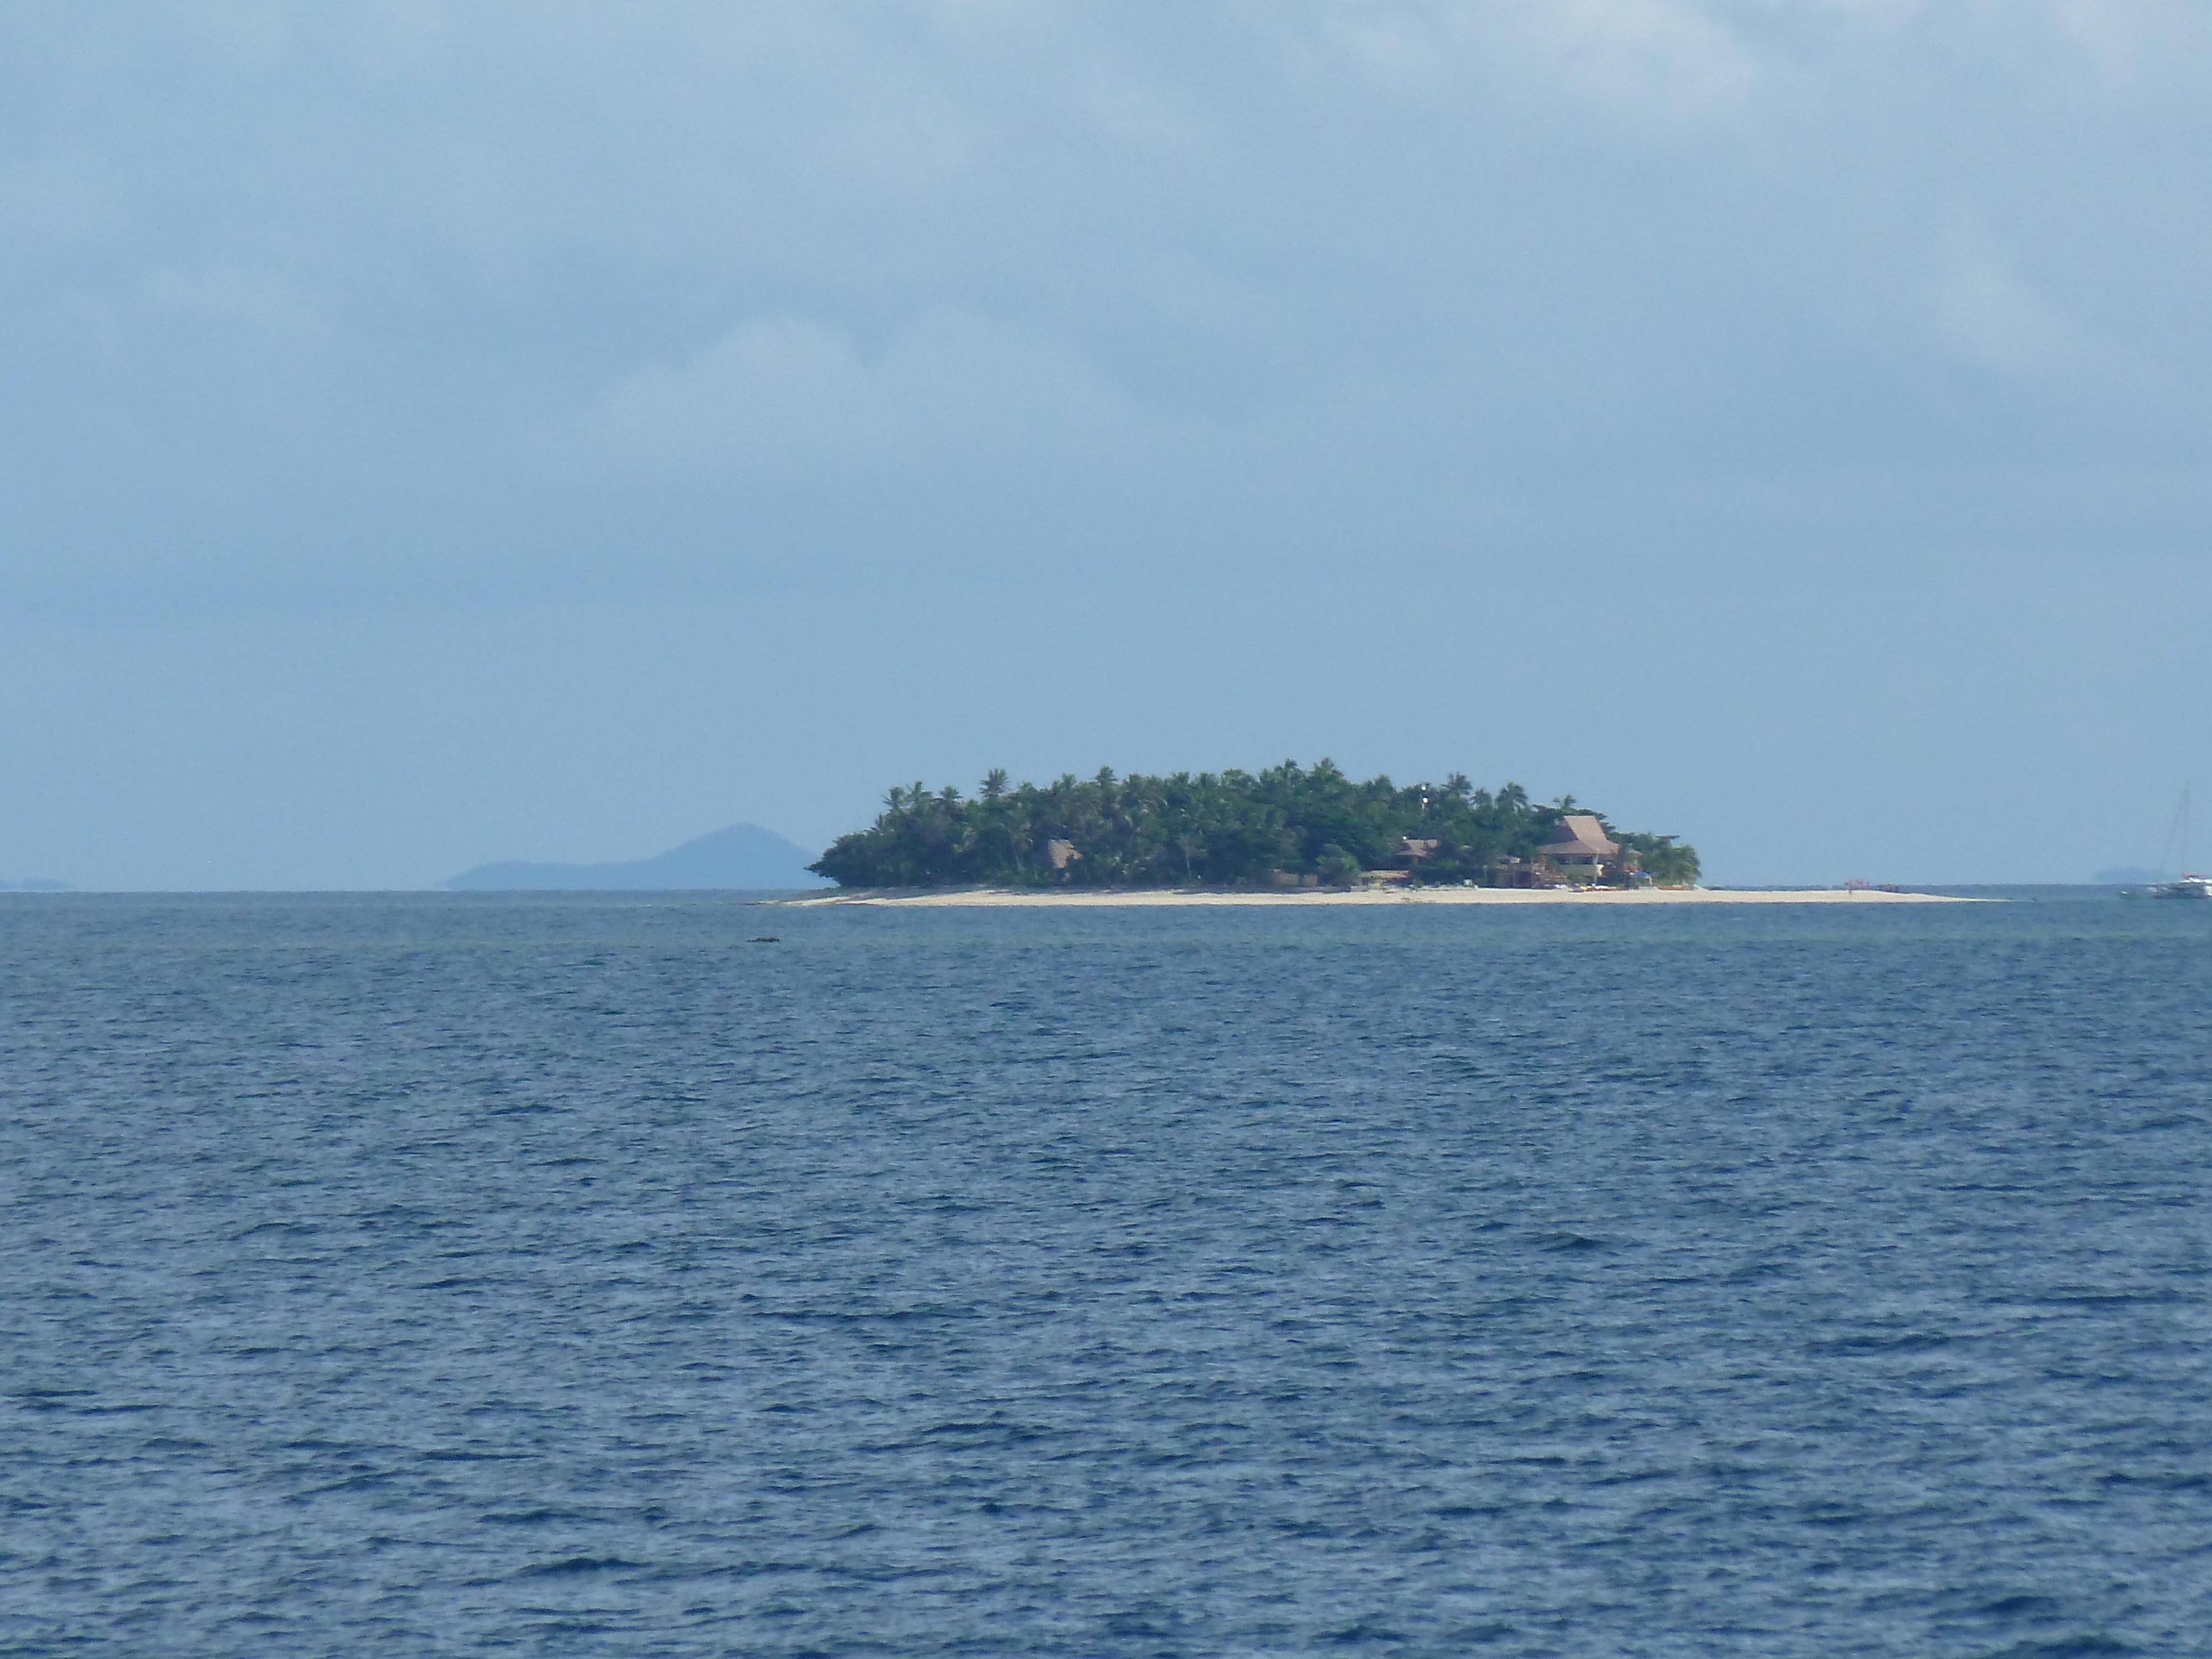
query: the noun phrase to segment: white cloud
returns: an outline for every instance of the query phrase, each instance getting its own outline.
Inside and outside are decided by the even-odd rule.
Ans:
[[[0,143],[0,419],[20,483],[0,509],[0,581],[47,545],[195,573],[370,560],[369,546],[448,546],[526,588],[551,497],[575,524],[659,520],[666,568],[720,557],[726,526],[789,480],[850,508],[834,530],[869,558],[959,561],[974,543],[878,484],[1004,467],[1048,529],[1146,522],[1243,521],[1285,499],[1282,544],[1322,525],[1443,524],[1498,477],[1528,494],[1529,522],[1554,522],[1600,480],[1662,467],[1687,491],[1788,459],[1873,467],[1906,453],[1937,477],[1954,446],[2010,442],[2014,379],[2044,380],[2038,440],[2061,453],[2197,445],[2211,345],[2212,225],[2198,190],[2208,100],[2180,91],[2212,72],[2204,27],[2163,0],[1210,0],[1172,11],[1085,0],[675,0],[641,9],[562,0],[393,0],[355,11],[276,0],[173,1],[136,29],[99,8],[33,8]],[[329,536],[331,492],[354,478],[380,518],[347,540]],[[1991,371],[1937,409],[1924,387],[1948,358]],[[1929,245],[1948,201],[1975,202],[1982,228]],[[151,434],[125,474],[102,447],[119,425]],[[2135,64],[2124,96],[2091,64]]]
[[[2014,261],[1978,225],[1954,224],[1943,239],[1932,295],[1936,335],[1950,350],[1984,367],[2012,376],[2036,378],[2083,365],[2102,355],[2092,336],[2020,273]]]
[[[1433,94],[1478,90],[1487,97],[1602,108],[1614,114],[1673,123],[1733,111],[1756,90],[1769,68],[1751,42],[1714,11],[1686,0],[1310,0],[1303,27],[1389,88]],[[1247,15],[1265,21],[1267,12],[1256,8]]]
[[[842,331],[803,317],[758,318],[742,323],[690,359],[635,370],[609,390],[593,427],[596,438],[626,465],[681,472],[733,466],[837,470],[903,465],[925,458],[1019,452],[1081,441],[1097,441],[1131,422],[1128,402],[1077,354],[1046,336],[968,313],[942,311],[923,318],[871,353]]]
[[[156,312],[216,321],[264,335],[296,337],[312,331],[319,322],[309,301],[285,278],[268,270],[237,266],[220,266],[197,271],[161,268],[149,275],[143,287],[148,305]]]
[[[1131,150],[1170,161],[1182,157],[1202,147],[1211,136],[1209,125],[1187,100],[1159,85],[1114,70],[1097,70],[1085,76],[1077,94],[1078,105],[1112,141]]]
[[[1749,43],[1710,10],[1676,0],[1522,0],[1516,9],[1530,39],[1570,83],[1611,100],[1679,114],[1735,106],[1754,89],[1765,67]]]
[[[187,38],[206,42],[239,67],[264,71],[278,64],[296,45],[301,6],[298,0],[172,0],[168,9],[174,26]]]
[[[0,167],[0,260],[12,264],[39,255],[81,248],[115,231],[118,216],[115,204],[83,168],[49,156]]]

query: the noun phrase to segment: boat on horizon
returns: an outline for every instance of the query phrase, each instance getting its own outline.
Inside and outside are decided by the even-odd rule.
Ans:
[[[2179,795],[2175,815],[2158,868],[2162,875],[2165,871],[2185,867],[2190,858],[2191,804],[2191,785],[2185,781]],[[2150,896],[2175,899],[2212,900],[2212,876],[2183,873],[2174,879],[2163,880],[2148,889]]]

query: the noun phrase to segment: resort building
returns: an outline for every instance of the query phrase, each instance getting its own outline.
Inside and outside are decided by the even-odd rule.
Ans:
[[[1556,866],[1572,882],[1596,882],[1616,866],[1622,849],[1605,835],[1599,819],[1592,815],[1571,814],[1564,817],[1559,826],[1559,838],[1536,849],[1540,857]]]
[[[1402,860],[1407,870],[1418,870],[1422,860],[1435,856],[1442,845],[1441,840],[1432,838],[1401,837],[1396,860]]]

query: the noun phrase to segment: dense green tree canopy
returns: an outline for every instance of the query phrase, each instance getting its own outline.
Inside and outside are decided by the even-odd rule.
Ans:
[[[1569,811],[1589,811],[1569,799],[1539,805],[1516,784],[1491,793],[1455,773],[1442,784],[1395,785],[1387,776],[1357,782],[1325,759],[1309,770],[1291,761],[1261,772],[1117,777],[1109,769],[1085,781],[1069,775],[1049,785],[1009,785],[1005,771],[994,769],[973,799],[953,788],[893,787],[873,825],[841,837],[811,869],[849,887],[917,887],[978,884],[1110,887],[1225,886],[1266,883],[1280,872],[1342,884],[1364,871],[1407,867],[1407,840],[1437,842],[1416,871],[1422,881],[1491,881],[1506,860],[1530,860]],[[1671,837],[1607,828],[1613,839],[1638,855],[1645,877],[1669,885],[1695,882],[1696,853]]]

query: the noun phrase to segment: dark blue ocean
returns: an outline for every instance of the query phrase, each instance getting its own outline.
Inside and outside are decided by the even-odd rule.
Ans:
[[[2051,891],[1978,907],[911,912],[769,909],[702,896],[0,898],[0,1651],[10,1655],[1070,1655],[2062,1656],[2212,1653],[2212,908]]]

